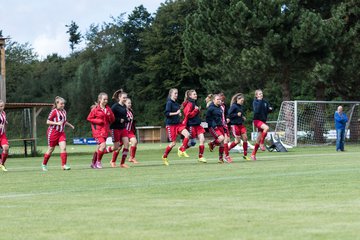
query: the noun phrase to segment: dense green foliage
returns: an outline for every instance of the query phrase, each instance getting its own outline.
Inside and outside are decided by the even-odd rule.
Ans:
[[[295,99],[320,100],[358,100],[360,95],[356,88],[359,83],[360,55],[360,7],[355,0],[310,1],[280,0],[269,1],[225,0],[169,0],[160,6],[155,15],[151,15],[143,6],[136,7],[130,15],[126,17],[122,14],[104,23],[91,25],[83,37],[85,48],[75,51],[68,58],[53,54],[40,61],[30,45],[10,41],[7,46],[7,81],[9,102],[51,102],[55,96],[60,95],[68,100],[67,109],[74,122],[84,122],[90,106],[94,101],[100,91],[106,91],[111,96],[116,89],[123,88],[133,100],[139,125],[163,124],[163,109],[168,90],[173,87],[179,88],[181,100],[186,89],[196,89],[202,99],[208,93],[223,91],[230,98],[233,93],[240,91],[247,94],[247,99],[251,101],[254,89],[263,87],[266,96],[277,108],[283,100]],[[80,36],[76,29],[70,32],[71,24],[68,32],[76,37]],[[77,38],[71,40],[70,44],[76,44]]]
[[[68,239],[72,240],[115,239],[137,240],[142,239],[166,239],[179,240],[206,239],[210,240],[227,239],[285,239],[334,239],[351,240],[359,238],[360,216],[359,157],[360,150],[359,146],[346,146],[347,152],[337,154],[334,147],[296,148],[287,153],[260,153],[257,162],[248,162],[240,159],[240,154],[232,154],[235,160],[233,164],[216,164],[217,153],[205,152],[210,163],[200,164],[194,159],[178,159],[175,152],[170,153],[170,167],[163,166],[160,157],[164,148],[153,145],[140,145],[137,156],[141,164],[129,169],[109,168],[110,155],[104,155],[104,169],[96,170],[88,168],[94,146],[68,146],[71,171],[60,171],[60,157],[55,155],[49,160],[49,172],[41,172],[41,158],[25,159],[11,159],[7,161],[8,172],[0,172],[2,190],[0,194],[1,203],[2,228],[1,239]],[[189,154],[194,157],[198,154],[196,149],[189,149]]]

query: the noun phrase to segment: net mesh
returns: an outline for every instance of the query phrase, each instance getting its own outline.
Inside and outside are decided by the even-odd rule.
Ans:
[[[359,142],[360,138],[360,108],[359,103],[355,102],[340,102],[290,101],[284,101],[281,106],[275,130],[275,132],[280,139],[286,144],[293,146],[300,144],[307,144],[311,145],[320,144],[328,144],[336,142],[336,133],[334,123],[334,114],[338,106],[342,105],[345,113],[346,113],[349,119],[346,134],[346,141],[351,142]]]

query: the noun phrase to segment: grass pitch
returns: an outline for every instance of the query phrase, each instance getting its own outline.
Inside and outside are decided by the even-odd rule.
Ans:
[[[0,239],[170,239],[174,240],[181,239],[360,239],[360,146],[346,146],[346,152],[335,152],[335,147],[312,147],[292,149],[289,153],[259,153],[257,162],[243,161],[240,154],[232,153],[234,164],[217,164],[216,153],[211,153],[206,150],[207,164],[196,163],[197,148],[189,150],[190,159],[177,159],[175,148],[169,157],[170,167],[162,166],[161,156],[165,146],[153,145],[140,145],[136,158],[142,163],[129,169],[113,169],[108,166],[110,155],[106,155],[103,161],[105,169],[95,170],[89,168],[90,159],[93,146],[88,147],[68,146],[71,171],[60,171],[60,156],[54,156],[50,159],[48,172],[42,172],[40,167],[42,158],[10,158],[7,163],[9,172],[0,172],[1,189],[0,196]]]

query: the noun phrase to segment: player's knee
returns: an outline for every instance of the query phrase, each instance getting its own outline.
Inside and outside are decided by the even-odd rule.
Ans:
[[[218,140],[219,142],[223,142],[225,138],[222,134],[221,136],[218,137]]]
[[[5,152],[6,154],[9,149],[9,145],[3,145],[2,147],[4,152]]]

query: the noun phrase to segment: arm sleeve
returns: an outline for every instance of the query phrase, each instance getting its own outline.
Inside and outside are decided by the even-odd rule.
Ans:
[[[52,121],[52,120],[56,115],[56,114],[55,110],[53,110],[49,113],[48,118],[48,120]]]
[[[231,118],[235,118],[237,115],[236,109],[234,105],[231,105],[231,106],[228,112],[228,117]]]
[[[91,110],[91,111],[88,116],[87,119],[87,120],[93,124],[99,125],[103,124],[103,121],[102,120],[95,117],[94,110]]]
[[[170,116],[171,110],[171,102],[169,101],[167,101],[165,109],[165,114],[168,118]]]
[[[192,106],[192,104],[187,104],[186,108],[185,107],[184,112],[184,114],[188,116],[188,118],[192,118],[196,116],[199,112],[199,109],[197,108],[193,108],[195,109],[191,110]],[[185,114],[185,108],[186,110],[187,108],[187,114]]]
[[[253,109],[254,113],[259,113],[260,111],[260,102],[256,100],[254,100],[253,103]]]
[[[335,122],[341,122],[341,118],[339,114],[337,113],[339,112],[335,112],[334,116]]]

